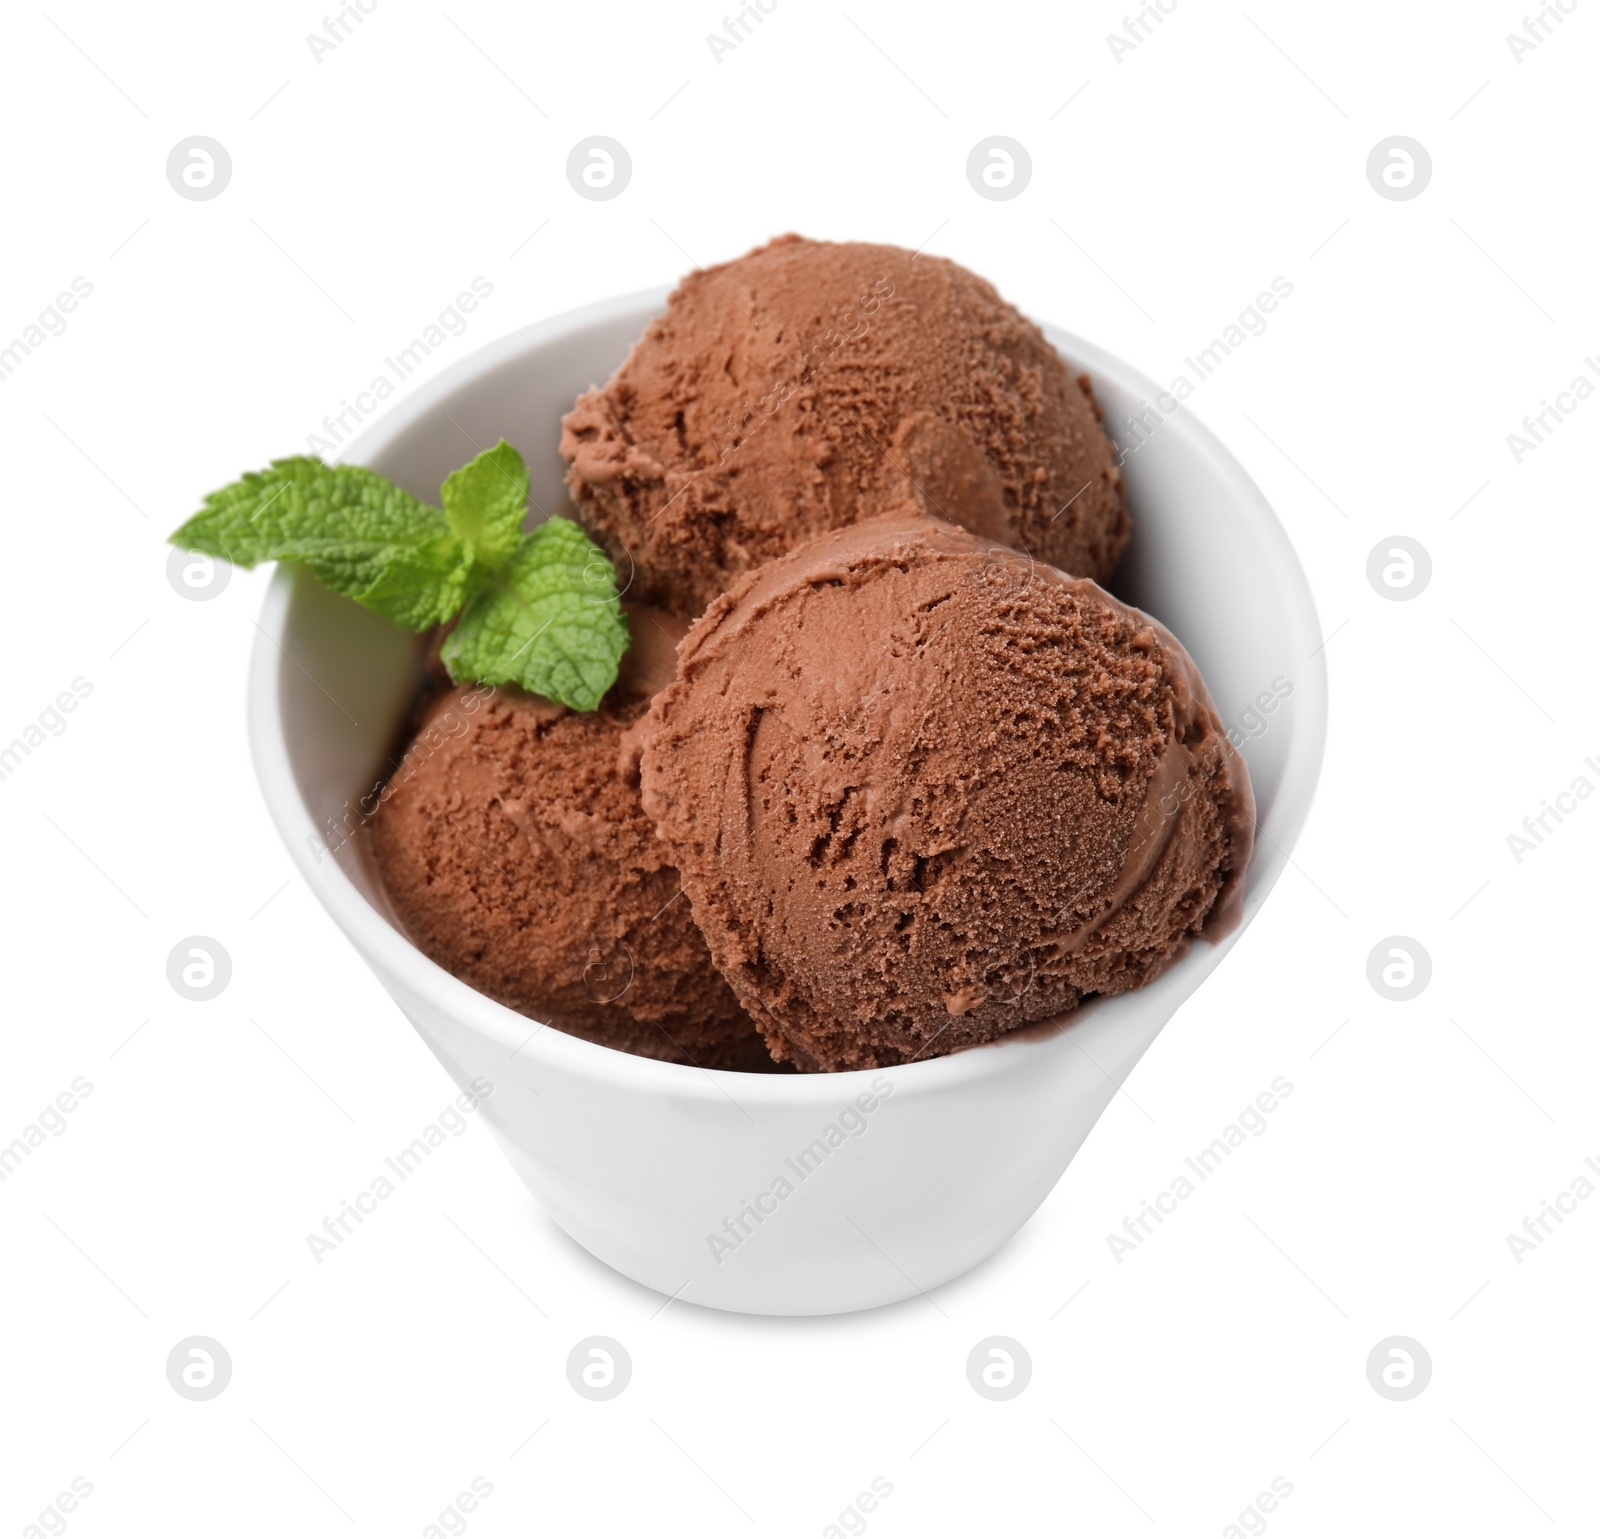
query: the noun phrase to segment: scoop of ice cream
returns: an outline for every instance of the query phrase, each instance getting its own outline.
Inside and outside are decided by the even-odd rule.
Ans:
[[[693,617],[742,573],[822,532],[895,508],[937,514],[1080,575],[1106,580],[1129,538],[1119,470],[1090,393],[1039,331],[986,282],[950,261],[889,246],[814,242],[790,235],[723,266],[697,271],[685,279],[609,382],[582,395],[564,421],[561,447],[580,517],[611,554],[636,597]]]
[[[511,688],[451,687],[433,701],[369,828],[371,854],[397,916],[420,949],[459,978],[514,1009],[593,1042],[645,1056],[709,1067],[755,1070],[775,1067],[760,1036],[714,966],[682,892],[678,873],[640,805],[636,732],[654,688],[670,677],[681,623],[633,606],[628,617],[634,638],[619,682],[597,712],[581,714]]]
[[[1151,980],[1209,925],[1214,935],[1234,920],[1253,835],[1250,782],[1190,658],[1166,629],[1094,585],[925,517],[868,522],[823,536],[749,576],[712,605],[678,650],[678,679],[654,700],[643,758],[643,801],[673,855],[714,958],[778,1055],[813,1069],[869,1068],[944,1053],[1071,1010],[1088,994],[1117,994]]]

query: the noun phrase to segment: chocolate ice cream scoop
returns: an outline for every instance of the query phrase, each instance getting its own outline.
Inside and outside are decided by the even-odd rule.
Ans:
[[[682,892],[679,874],[640,806],[635,732],[655,687],[672,676],[673,646],[683,625],[635,606],[628,616],[634,637],[618,684],[595,713],[580,714],[510,687],[453,686],[433,701],[370,826],[370,850],[396,914],[419,948],[458,977],[514,1009],[590,1041],[645,1056],[708,1067],[752,1070],[775,1067],[757,1031],[714,966]]]
[[[643,758],[643,802],[674,858],[713,956],[777,1055],[814,1070],[877,1067],[945,1053],[1072,1010],[1087,994],[1117,994],[1153,979],[1197,935],[1232,924],[1253,837],[1253,803],[1247,774],[1187,653],[1161,625],[1085,581],[926,517],[870,522],[822,536],[749,576],[713,604],[678,649],[678,679],[654,699]]]
[[[890,509],[933,512],[1080,575],[1106,580],[1129,538],[1119,470],[1090,392],[1040,332],[982,279],[949,261],[888,246],[815,242],[790,235],[729,263],[689,275],[607,385],[587,391],[564,420],[561,448],[580,518],[611,553],[632,595],[692,617],[746,571],[817,534]]]

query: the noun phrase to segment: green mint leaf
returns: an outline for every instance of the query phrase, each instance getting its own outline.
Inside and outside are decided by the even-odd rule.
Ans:
[[[393,553],[371,583],[364,588],[341,588],[337,575],[331,575],[327,559],[308,560],[308,564],[327,585],[348,593],[362,604],[400,627],[422,632],[458,613],[466,600],[472,568],[471,552],[452,536],[441,536],[429,544]]]
[[[609,560],[577,523],[554,517],[530,534],[520,536],[515,550],[499,573],[480,574],[462,617],[443,646],[443,660],[453,679],[491,684],[512,683],[581,711],[593,711],[612,684],[630,639]]]
[[[442,509],[431,507],[364,466],[330,466],[310,456],[279,460],[206,497],[203,509],[172,535],[172,543],[247,567],[266,560],[299,560],[325,583],[400,626],[419,631],[461,615],[442,652],[446,665],[457,682],[512,683],[582,711],[593,711],[614,681],[629,639],[610,561],[575,522],[552,518],[529,536],[521,532],[529,497],[529,474],[519,451],[502,441],[447,477],[441,489]]]
[[[329,466],[310,456],[274,461],[268,470],[251,473],[205,498],[204,508],[173,534],[171,543],[249,567],[266,560],[300,560],[324,582],[405,628],[420,630],[450,618],[463,604],[473,554],[452,531],[447,517],[378,474],[358,465]]]
[[[522,457],[514,447],[503,440],[446,478],[441,487],[441,498],[450,530],[470,548],[482,566],[497,570],[516,551],[529,500],[529,475]]]
[[[203,509],[171,536],[172,543],[250,567],[260,561],[282,559],[282,551],[320,541],[382,548],[419,546],[451,531],[444,515],[371,470],[353,465],[330,466],[311,456],[275,460],[267,471],[248,473],[238,481],[207,496]]]

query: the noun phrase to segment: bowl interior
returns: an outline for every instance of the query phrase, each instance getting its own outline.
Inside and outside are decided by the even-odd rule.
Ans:
[[[1281,526],[1240,465],[1186,408],[1132,429],[1129,421],[1160,394],[1153,383],[1100,349],[1054,327],[1045,332],[1075,368],[1090,373],[1109,430],[1120,442],[1135,536],[1111,588],[1171,628],[1198,662],[1222,719],[1249,763],[1262,833],[1245,890],[1248,919],[1275,879],[1307,813],[1320,762],[1327,711],[1317,620],[1303,573]],[[300,806],[273,809],[306,869],[346,923],[349,910],[326,885],[347,879],[387,923],[393,923],[379,886],[360,858],[364,841],[348,837],[403,747],[398,735],[416,686],[420,643],[301,574],[283,571],[262,629],[281,654],[276,673],[278,727]],[[663,291],[614,301],[520,331],[465,359],[380,420],[349,449],[348,459],[369,465],[432,502],[446,474],[503,436],[521,450],[530,466],[534,521],[565,507],[559,420],[581,390],[608,377],[665,298]],[[1167,974],[1167,986],[1189,992],[1216,962],[1201,945]]]

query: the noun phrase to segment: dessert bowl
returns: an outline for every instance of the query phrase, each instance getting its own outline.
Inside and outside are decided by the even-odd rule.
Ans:
[[[620,1053],[543,1026],[479,993],[432,962],[398,928],[352,828],[392,766],[418,685],[420,642],[291,566],[280,566],[269,589],[251,665],[248,714],[253,755],[268,807],[303,876],[458,1085],[488,1081],[480,1113],[520,1177],[569,1236],[618,1271],[664,1294],[731,1311],[794,1315],[835,1313],[886,1304],[935,1288],[993,1254],[1037,1209],[1162,1026],[1213,970],[1270,892],[1304,823],[1320,767],[1328,712],[1320,633],[1307,582],[1283,528],[1238,461],[1182,407],[1145,424],[1122,465],[1135,532],[1112,589],[1174,630],[1201,668],[1219,712],[1249,764],[1259,819],[1241,926],[1218,942],[1197,941],[1156,980],[1138,991],[1089,1002],[1054,1027],[1031,1027],[982,1047],[885,1069],[825,1074],[753,1074],[701,1070]],[[667,296],[662,290],[607,301],[523,329],[467,357],[367,429],[345,454],[431,501],[449,471],[504,436],[526,455],[536,516],[564,506],[559,420],[581,390],[608,377]],[[1092,382],[1109,424],[1121,423],[1163,397],[1153,383],[1101,349],[1048,325],[1045,335]]]

